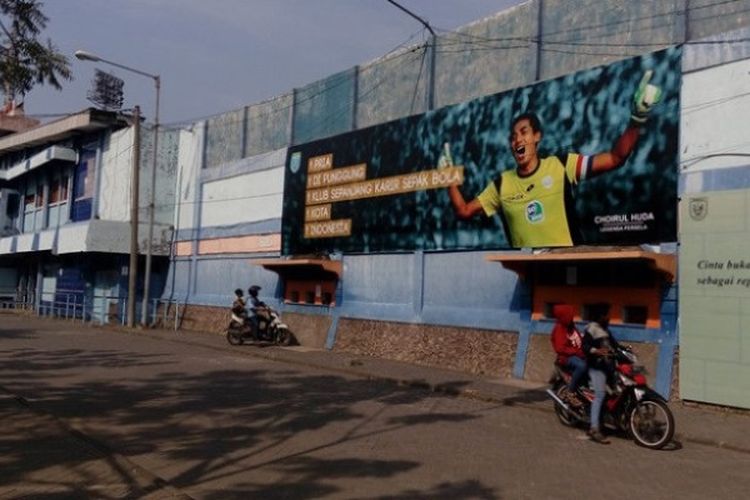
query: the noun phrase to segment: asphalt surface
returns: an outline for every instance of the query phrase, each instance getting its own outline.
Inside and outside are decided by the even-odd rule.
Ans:
[[[229,347],[220,336],[166,332],[128,333],[67,322],[0,314],[0,414],[3,424],[0,434],[0,498],[290,498],[404,499],[585,498],[743,498],[750,487],[750,449],[737,437],[749,431],[747,415],[682,408],[676,411],[678,432],[683,421],[697,428],[724,423],[717,437],[683,434],[668,450],[656,452],[638,447],[623,437],[615,437],[608,447],[588,441],[582,431],[560,426],[535,385],[475,378],[462,374],[306,349],[251,346]]]

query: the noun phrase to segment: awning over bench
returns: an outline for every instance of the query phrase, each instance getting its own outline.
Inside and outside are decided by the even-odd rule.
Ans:
[[[520,277],[524,278],[530,268],[537,264],[544,263],[554,263],[567,264],[600,261],[623,260],[638,260],[643,261],[655,272],[662,275],[666,282],[674,282],[676,273],[676,256],[672,254],[665,254],[644,250],[638,247],[606,247],[606,249],[593,249],[589,247],[578,247],[574,248],[556,249],[538,253],[512,253],[487,255],[486,260],[501,263],[504,267],[517,273]]]
[[[338,260],[318,259],[259,259],[249,261],[255,265],[259,265],[270,271],[275,272],[286,279],[329,279],[338,280],[342,272],[342,262]]]

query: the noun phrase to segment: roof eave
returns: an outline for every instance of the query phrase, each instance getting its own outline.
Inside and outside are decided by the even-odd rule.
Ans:
[[[60,141],[68,138],[77,133],[82,133],[109,128],[115,126],[126,126],[125,121],[116,113],[89,108],[83,111],[49,123],[21,132],[0,138],[0,155],[41,145]]]

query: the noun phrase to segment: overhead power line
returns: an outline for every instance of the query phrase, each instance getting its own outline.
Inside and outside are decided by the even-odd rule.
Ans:
[[[616,34],[634,31],[631,23],[673,17],[687,13],[709,13],[695,20],[709,20],[744,12],[750,9],[742,9],[727,13],[711,13],[710,9],[734,4],[742,7],[740,0],[722,0],[713,3],[689,6],[610,22],[589,24],[544,33],[544,39],[532,36],[489,37],[458,31],[436,29],[442,33],[437,49],[440,54],[501,51],[528,48],[530,44],[541,43],[544,52],[603,57],[631,57],[638,54],[615,49],[660,47],[684,42],[672,40],[645,42],[638,41],[615,43],[600,41],[572,40],[553,40],[548,37],[579,33],[588,33],[603,28],[626,25],[626,29],[618,31],[609,31],[601,36],[608,38]],[[349,71],[345,71],[340,74],[328,79],[322,88],[286,104],[252,115],[253,119],[260,119],[289,111],[293,107],[313,100],[351,82]],[[222,116],[227,112],[213,114],[162,124],[160,133],[169,133],[196,122]],[[385,59],[391,54],[403,48],[419,34],[420,29],[380,58],[388,61],[428,49],[429,44],[422,44],[389,59]],[[689,45],[718,45],[750,43],[750,38],[735,38],[722,40],[690,40],[683,43]],[[416,19],[433,34],[433,28],[425,20],[391,0],[387,1]],[[212,124],[213,127],[232,127],[245,122],[244,117]],[[67,116],[74,113],[36,114],[27,116],[41,118],[53,118]],[[244,107],[251,109],[283,99],[289,94]],[[645,25],[634,30],[654,30],[674,23],[667,22],[657,25]],[[419,86],[420,70],[415,86]],[[600,47],[606,50],[592,50]]]
[[[404,12],[421,23],[430,33],[434,37],[436,36],[435,32],[428,22],[398,3],[394,0],[387,0],[388,2]]]

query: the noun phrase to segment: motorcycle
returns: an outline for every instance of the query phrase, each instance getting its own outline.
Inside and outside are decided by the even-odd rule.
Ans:
[[[602,424],[625,431],[638,445],[651,449],[661,449],[673,440],[675,429],[674,417],[664,398],[648,386],[642,367],[637,364],[637,358],[631,348],[618,346],[612,350],[615,364],[614,380],[609,381],[605,400],[602,406]],[[550,381],[551,386],[546,392],[554,401],[556,415],[562,424],[569,426],[590,424],[590,409],[594,396],[594,390],[581,384],[575,394],[582,404],[575,406],[566,403],[563,398],[572,375],[556,364],[554,373]]]
[[[265,341],[284,346],[292,344],[293,336],[287,325],[282,322],[278,312],[268,307],[263,311],[259,311],[258,317],[258,326],[256,330],[250,318],[244,318],[238,315],[233,310],[230,322],[226,331],[227,341],[232,345],[241,345],[246,341]]]

